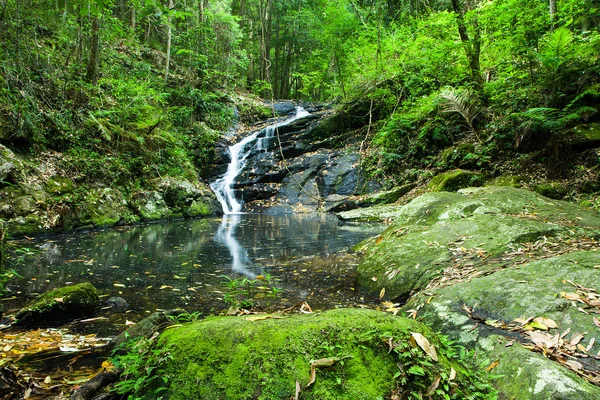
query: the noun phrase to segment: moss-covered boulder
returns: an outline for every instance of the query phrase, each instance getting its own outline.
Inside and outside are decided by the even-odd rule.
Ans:
[[[128,220],[131,214],[128,208],[122,192],[116,189],[108,188],[95,188],[87,191],[79,202],[75,205],[73,215],[66,225],[101,227],[113,226],[122,220]]]
[[[552,200],[526,190],[507,187],[486,187],[461,190],[457,193],[439,192],[426,193],[406,205],[395,210],[387,209],[388,214],[395,222],[378,237],[365,242],[362,247],[365,255],[358,268],[358,280],[361,287],[377,294],[383,287],[391,298],[406,297],[413,291],[426,287],[432,279],[455,264],[457,259],[469,259],[470,267],[484,271],[501,262],[503,257],[522,244],[553,236],[568,238],[597,235],[600,228],[600,215],[569,203]]]
[[[69,286],[53,290],[42,295],[32,303],[19,311],[16,316],[16,326],[26,327],[33,326],[57,326],[61,324],[76,319],[92,315],[99,309],[99,298],[97,290],[89,283],[83,283],[75,285]]]
[[[466,370],[457,359],[457,352],[448,348],[426,327],[418,322],[371,310],[353,309],[338,309],[315,315],[302,315],[266,320],[266,316],[236,317],[212,317],[202,321],[167,330],[160,336],[158,352],[168,352],[170,356],[160,367],[162,395],[171,399],[283,399],[294,398],[297,388],[301,389],[300,397],[304,399],[359,399],[408,398],[410,393],[424,393],[430,390],[434,398],[443,398],[442,392],[448,393],[450,398],[468,398],[477,392],[483,398],[494,398],[494,394],[481,382],[474,382],[474,372]],[[422,350],[414,339],[420,342],[423,336],[436,350],[436,361]],[[315,380],[311,385],[311,363],[315,366]],[[151,396],[156,387],[146,389],[145,396]],[[439,377],[437,388],[431,389]],[[452,379],[453,369],[458,374]]]
[[[580,294],[584,299],[586,290],[593,295],[600,290],[600,250],[596,247],[593,251],[581,251],[526,263],[519,262],[504,266],[491,275],[457,280],[453,285],[451,279],[438,287],[433,287],[411,299],[404,310],[417,310],[419,319],[468,348],[476,349],[480,363],[490,365],[497,360],[494,372],[504,376],[495,383],[505,398],[518,399],[600,399],[600,387],[590,384],[560,364],[522,347],[520,343],[536,348],[526,329],[518,329],[521,325],[513,320],[543,317],[555,321],[559,328],[550,328],[549,336],[564,334],[563,340],[567,342],[579,334],[584,334],[580,344],[585,348],[591,345],[590,351],[578,352],[581,358],[570,357],[588,368],[597,369],[597,361],[589,359],[587,353],[595,355],[599,349],[594,343],[600,340],[600,332],[590,312],[596,312],[583,303],[572,300]],[[559,359],[560,348],[545,350],[551,359]]]
[[[174,217],[183,217],[181,216],[192,217],[214,215],[220,212],[221,208],[213,192],[205,185],[198,182],[194,183],[184,180],[172,178],[166,178],[160,182],[158,186],[165,202],[169,208],[169,216]]]
[[[554,199],[560,199],[564,198],[568,191],[566,187],[562,184],[558,182],[546,182],[538,184],[534,187],[534,191],[544,196]]]
[[[145,221],[154,221],[169,216],[169,210],[161,193],[157,191],[140,191],[132,194],[129,202],[130,206],[141,219]]]
[[[463,188],[481,186],[484,182],[484,176],[479,173],[459,169],[458,169],[437,175],[429,182],[428,187],[432,192],[443,191],[454,192]]]
[[[573,128],[567,137],[567,141],[574,150],[583,151],[588,149],[600,147],[600,123],[591,123],[587,124],[583,124]]]
[[[522,187],[524,183],[528,180],[528,178],[520,175],[502,175],[497,177],[496,177],[486,181],[485,186],[508,186],[516,188]]]

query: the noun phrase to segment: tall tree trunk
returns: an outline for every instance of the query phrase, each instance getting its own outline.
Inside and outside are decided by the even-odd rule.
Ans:
[[[479,90],[481,88],[482,80],[480,70],[480,50],[481,40],[480,31],[477,20],[474,21],[474,28],[475,32],[473,41],[470,39],[464,17],[464,12],[459,3],[459,0],[451,0],[452,8],[455,13],[459,35],[464,48],[471,72],[473,81]]]
[[[174,6],[173,0],[169,0],[168,9],[169,7],[169,13],[167,19],[167,39],[166,58],[165,73],[164,80],[166,85],[168,79],[169,72],[170,66],[171,51],[172,33],[172,26],[171,22],[172,22],[171,12]]]
[[[98,84],[97,83],[100,52],[100,22],[98,16],[91,16],[91,23],[92,31],[90,41],[90,54],[88,62],[87,67],[86,79],[94,85]]]
[[[553,24],[557,10],[556,0],[549,0],[549,11],[551,23]]]
[[[133,30],[135,30],[136,26],[136,10],[134,2],[132,0],[130,7],[130,28]]]

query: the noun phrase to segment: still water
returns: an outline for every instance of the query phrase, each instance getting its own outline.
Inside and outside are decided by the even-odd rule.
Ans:
[[[223,301],[226,290],[223,276],[254,278],[270,274],[274,285],[282,290],[275,305],[259,299],[255,302],[266,309],[292,305],[305,300],[314,308],[322,309],[368,302],[353,287],[356,258],[347,251],[365,238],[379,234],[384,226],[366,224],[356,225],[340,223],[334,216],[322,214],[271,215],[257,214],[230,214],[220,218],[178,221],[140,226],[132,226],[85,233],[73,233],[41,241],[19,242],[11,258],[12,265],[22,277],[11,280],[4,304],[6,310],[19,308],[38,294],[65,285],[87,281],[99,289],[105,299],[112,295],[124,298],[130,305],[129,319],[137,319],[159,309],[181,307],[190,312],[199,311],[205,314],[222,311],[228,307]]]

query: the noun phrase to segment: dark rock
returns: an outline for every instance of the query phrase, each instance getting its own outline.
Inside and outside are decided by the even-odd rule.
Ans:
[[[19,311],[16,316],[16,321],[15,325],[20,327],[43,326],[56,326],[76,319],[93,315],[98,309],[100,304],[97,290],[89,283],[82,283],[75,285],[61,288],[45,293],[32,303]]]
[[[173,309],[160,312],[156,312],[143,319],[116,337],[109,343],[109,347],[116,348],[130,339],[134,339],[143,337],[150,338],[155,333],[160,332],[167,326],[171,325],[176,316],[187,313],[182,309]]]
[[[279,101],[271,104],[272,109],[280,116],[285,116],[294,113],[296,109],[296,105],[293,102],[289,101]]]
[[[128,302],[124,299],[121,297],[115,297],[113,296],[106,300],[106,305],[110,307],[111,307],[112,311],[120,313],[122,313],[128,310],[129,306]]]
[[[600,147],[600,123],[590,123],[586,124],[580,125],[572,129],[567,138],[567,140],[571,148],[576,151],[584,151],[586,150]]]

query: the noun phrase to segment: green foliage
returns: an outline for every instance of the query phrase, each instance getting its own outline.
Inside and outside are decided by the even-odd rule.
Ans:
[[[152,392],[153,398],[162,399],[161,395],[166,389],[169,380],[167,375],[163,374],[165,364],[173,358],[168,348],[154,348],[154,340],[147,338],[140,338],[136,339],[130,339],[114,351],[110,360],[114,367],[122,370],[121,379],[112,389],[115,393],[123,395],[129,395],[128,399],[139,399],[131,394],[139,393],[153,387]]]
[[[255,306],[257,296],[260,292],[265,297],[277,298],[284,290],[273,286],[274,280],[270,274],[266,274],[259,279],[235,278],[235,279],[225,275],[220,276],[223,278],[222,283],[225,289],[224,296],[224,301],[229,307],[249,310]],[[259,286],[260,282],[264,282],[265,286]]]

